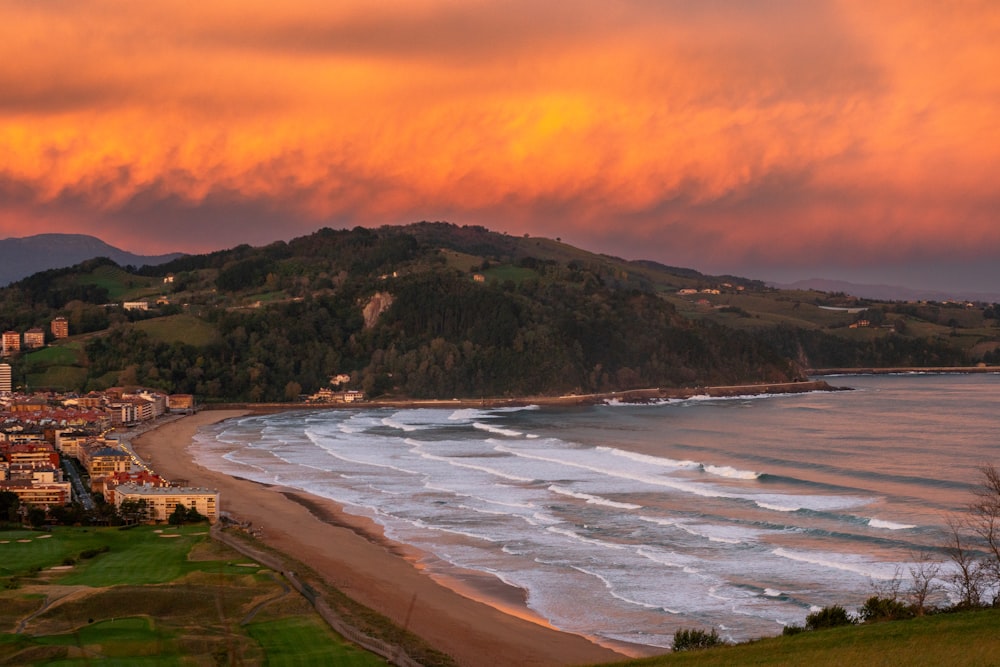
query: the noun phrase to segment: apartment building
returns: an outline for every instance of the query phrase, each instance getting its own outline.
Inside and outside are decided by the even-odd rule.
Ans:
[[[64,317],[57,317],[50,322],[50,330],[54,338],[59,339],[69,337],[69,325],[68,320]]]
[[[13,354],[21,350],[21,336],[17,331],[9,330],[2,333],[2,354],[6,356]]]
[[[147,502],[150,520],[156,522],[166,522],[179,504],[183,504],[185,508],[195,507],[197,511],[208,519],[211,524],[218,520],[219,502],[219,492],[215,490],[191,487],[161,487],[149,485],[121,484],[115,488],[114,503],[119,509],[122,503],[129,500]]]
[[[38,349],[45,346],[45,335],[44,330],[37,328],[33,328],[28,330],[24,333],[23,342],[25,349]]]

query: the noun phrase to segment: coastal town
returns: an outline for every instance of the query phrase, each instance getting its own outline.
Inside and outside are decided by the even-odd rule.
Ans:
[[[0,362],[0,494],[12,494],[17,501],[4,504],[18,516],[0,517],[11,521],[19,519],[33,526],[56,521],[68,506],[77,506],[85,512],[106,518],[111,513],[118,521],[160,523],[175,517],[204,518],[214,524],[219,518],[219,491],[186,485],[186,480],[166,480],[135,454],[130,445],[131,438],[166,421],[195,411],[195,397],[190,394],[171,394],[149,388],[113,387],[89,393],[32,391],[23,386],[14,386],[11,363]],[[24,331],[8,330],[0,334],[0,356],[7,360],[71,336],[68,320],[58,316],[49,322],[49,333],[37,326]],[[330,386],[300,398],[307,404],[349,404],[365,400],[364,392],[345,388],[351,376],[340,373],[330,378]]]
[[[110,515],[132,522],[167,522],[178,512],[201,516],[213,523],[218,519],[219,494],[216,490],[186,486],[183,480],[165,480],[137,457],[129,445],[130,437],[174,416],[191,413],[195,408],[192,395],[172,395],[147,389],[114,388],[85,394],[27,393],[10,391],[10,365],[0,363],[0,494],[12,494],[18,501],[12,504],[17,516],[0,517],[11,521],[18,518],[32,525],[54,521],[63,507],[78,506],[85,512]]]

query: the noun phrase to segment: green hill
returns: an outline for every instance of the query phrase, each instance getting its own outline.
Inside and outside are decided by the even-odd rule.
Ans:
[[[500,234],[481,228],[437,222],[376,229],[322,230],[308,236],[256,248],[246,245],[129,272],[106,259],[39,273],[0,291],[0,319],[7,328],[45,327],[55,315],[65,316],[80,347],[72,361],[43,363],[32,354],[15,360],[15,384],[90,389],[121,382],[195,394],[207,401],[283,401],[319,390],[335,374],[350,373],[352,386],[373,395],[438,398],[605,392],[647,387],[673,387],[786,381],[800,378],[809,367],[958,366],[1000,362],[997,308],[989,305],[880,303],[820,292],[773,290],[756,281],[590,253],[556,240]],[[123,310],[122,300],[148,300],[149,310]]]

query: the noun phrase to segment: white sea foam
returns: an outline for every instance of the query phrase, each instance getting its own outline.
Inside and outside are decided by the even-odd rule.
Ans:
[[[453,421],[471,422],[472,421],[481,418],[486,414],[483,410],[472,408],[464,408],[453,411],[448,418],[448,420]]]
[[[594,449],[599,452],[603,452],[634,461],[642,464],[674,469],[681,468],[695,468],[701,465],[696,462],[688,460],[678,460],[661,457],[653,456],[606,446],[599,446]]]
[[[480,532],[474,532],[437,524],[433,524],[427,521],[420,519],[411,521],[412,525],[419,528],[461,536],[492,543],[502,542],[502,540],[493,536],[484,534]]]
[[[566,467],[584,470],[611,477],[639,482],[656,487],[667,488],[686,493],[704,497],[725,498],[739,498],[740,496],[706,486],[665,477],[626,471],[593,465],[556,456],[559,451],[554,451],[552,455],[541,454],[542,450],[535,450],[515,449],[497,443],[495,450],[534,460],[558,464]]]
[[[789,512],[804,508],[818,511],[844,508],[866,503],[868,499],[850,496],[787,496],[775,494],[764,495],[733,492],[708,484],[692,482],[662,474],[652,474],[631,468],[614,468],[606,458],[587,458],[587,450],[561,450],[557,448],[529,448],[496,443],[494,450],[533,460],[553,463],[572,468],[584,470],[608,477],[636,482],[655,487],[663,488],[707,498],[730,499],[754,502],[761,508]],[[593,452],[598,452],[600,448],[594,448]]]
[[[453,467],[483,472],[492,476],[511,481],[525,483],[531,483],[535,481],[534,478],[530,478],[519,476],[504,472],[493,467],[466,462],[462,460],[457,460],[453,457],[438,455],[427,452],[424,447],[424,443],[407,438],[406,443],[411,445],[414,451],[420,456],[425,459],[442,462]]]
[[[761,531],[744,527],[718,524],[707,524],[642,516],[640,519],[647,522],[669,527],[674,527],[696,537],[706,539],[710,542],[726,544],[740,544],[757,539]]]
[[[386,535],[433,553],[439,562],[489,573],[529,591],[530,606],[555,626],[581,634],[651,645],[670,642],[663,628],[702,621],[728,628],[737,640],[774,633],[775,623],[802,624],[806,610],[863,598],[872,581],[894,577],[898,557],[926,537],[912,525],[936,527],[940,502],[961,502],[954,467],[941,465],[940,441],[947,437],[981,459],[986,436],[966,426],[995,431],[995,394],[968,391],[969,383],[1000,385],[997,378],[862,379],[873,390],[824,394],[822,400],[804,395],[762,404],[747,399],[697,399],[657,410],[556,409],[529,415],[489,409],[319,411],[243,418],[217,427],[215,440],[196,437],[195,456],[203,465],[266,483],[278,483],[329,498],[384,525]],[[889,398],[926,416],[918,432],[901,425],[907,444],[906,472],[892,466],[891,448],[871,446],[886,411],[879,401]],[[964,417],[973,401],[976,416],[935,426],[932,414],[941,405],[961,406]],[[893,494],[886,496],[871,473],[896,474]],[[949,400],[947,390],[928,392],[927,382],[961,387]],[[670,609],[663,613],[655,604],[669,590]],[[898,386],[922,385],[901,399]],[[756,464],[775,474],[763,483]],[[878,510],[849,509],[878,501]]]
[[[645,516],[639,516],[638,518],[643,521],[664,526],[674,526],[682,522],[681,520],[672,518]]]
[[[654,562],[674,568],[680,568],[689,560],[674,552],[666,552],[643,546],[636,550],[637,554]]]
[[[759,478],[761,473],[738,469],[728,466],[704,465],[703,470],[707,473],[721,477],[745,480],[754,480]]]
[[[570,538],[575,541],[582,543],[601,547],[606,549],[619,550],[627,548],[623,545],[614,543],[598,539],[586,537],[572,530],[554,526],[547,526],[546,531],[555,534]]]
[[[875,563],[864,560],[860,557],[829,553],[810,553],[779,548],[772,551],[774,555],[791,560],[832,569],[841,570],[877,580],[892,580],[896,571],[888,572],[885,563]]]
[[[347,462],[371,467],[397,471],[405,474],[418,476],[421,472],[410,469],[385,463],[380,463],[367,459],[357,458],[351,457],[339,452],[327,450],[327,453],[334,458]]]
[[[626,503],[614,501],[602,497],[589,494],[576,492],[556,485],[552,485],[547,488],[557,494],[571,497],[582,500],[590,504],[600,505],[614,508],[634,510],[643,508],[642,506],[630,503]]]
[[[915,528],[915,525],[897,523],[888,521],[872,518],[868,520],[868,525],[873,528],[892,530],[903,530]]]
[[[665,609],[662,605],[643,601],[628,597],[619,592],[616,588],[612,580],[596,571],[579,566],[573,566],[574,569],[582,573],[596,578],[601,581],[607,591],[613,597],[627,604],[650,609],[662,609],[676,615],[678,611]]]
[[[660,398],[652,399],[645,399],[637,401],[622,400],[618,398],[605,399],[599,404],[608,407],[631,407],[654,406],[661,406],[679,402],[683,399]]]
[[[781,512],[794,512],[803,509],[799,506],[795,505],[781,505],[774,503],[759,501],[755,501],[756,505],[764,509]]]
[[[472,424],[474,428],[495,434],[502,435],[509,437],[519,437],[523,436],[523,433],[515,430],[498,427],[485,423],[476,421]]]
[[[419,426],[410,424],[402,423],[390,417],[386,417],[382,419],[382,424],[388,427],[408,432],[416,431],[420,429]]]

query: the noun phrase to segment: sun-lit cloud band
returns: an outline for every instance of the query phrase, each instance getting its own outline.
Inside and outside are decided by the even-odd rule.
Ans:
[[[888,262],[936,256],[980,258],[1000,251],[1000,128],[1000,6],[992,2],[603,1],[211,2],[0,2],[0,236],[18,236],[45,231],[84,231],[139,251],[200,250],[293,237],[323,226],[379,225],[427,219],[486,225],[502,231],[556,236],[607,252],[716,269],[795,262]]]

